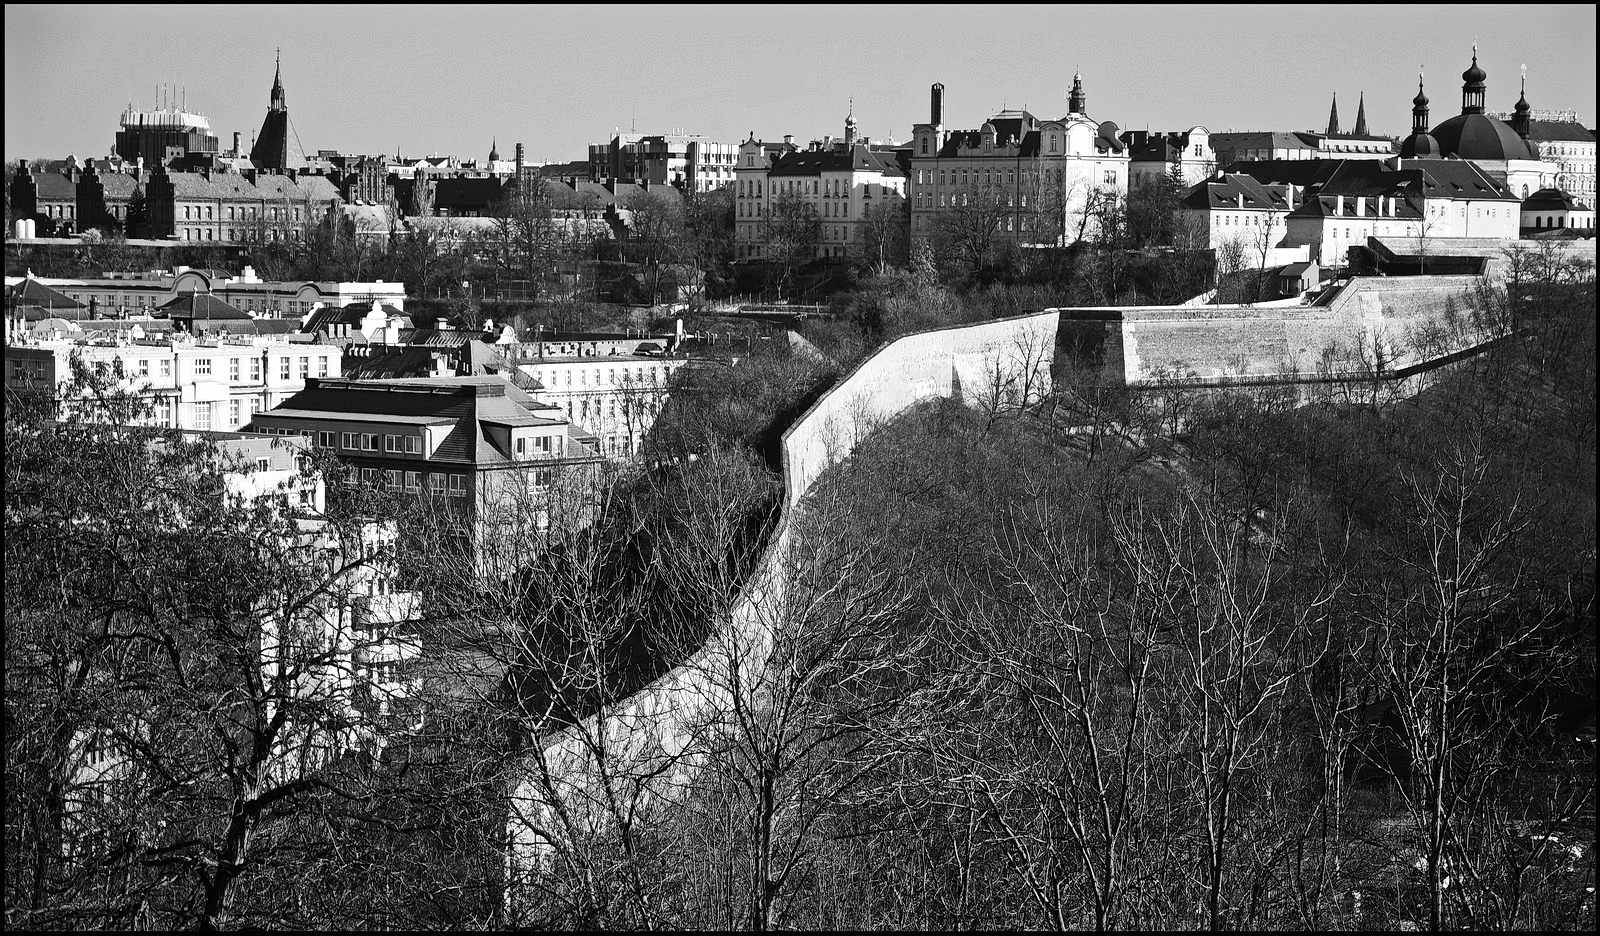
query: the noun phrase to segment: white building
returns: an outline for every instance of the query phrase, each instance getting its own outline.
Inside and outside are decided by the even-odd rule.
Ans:
[[[108,272],[96,278],[64,278],[28,276],[95,310],[101,317],[146,317],[162,305],[186,293],[211,294],[251,314],[264,317],[301,318],[318,305],[341,307],[357,301],[381,301],[403,311],[405,298],[404,284],[399,282],[263,281],[249,265],[238,276],[224,271],[175,266],[172,270],[122,273]]]
[[[573,426],[580,426],[594,436],[601,453],[613,459],[634,458],[643,451],[643,443],[669,398],[672,377],[683,364],[683,358],[629,353],[643,343],[636,337],[619,343],[597,336],[550,336],[549,340],[502,350],[517,367],[542,385],[533,395],[541,402],[560,407]]]
[[[338,377],[341,373],[341,350],[338,346],[292,342],[276,336],[205,337],[196,339],[180,334],[147,339],[138,329],[124,338],[85,338],[18,342],[5,346],[5,380],[10,387],[63,385],[72,379],[72,358],[77,357],[96,374],[121,375],[120,387],[139,392],[152,405],[151,424],[170,428],[209,431],[235,431],[247,425],[256,413],[269,410],[304,388],[308,377]]]

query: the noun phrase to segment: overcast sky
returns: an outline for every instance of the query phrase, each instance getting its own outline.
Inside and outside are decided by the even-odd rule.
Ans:
[[[840,134],[851,97],[862,133],[906,140],[914,123],[927,120],[930,83],[945,83],[947,128],[975,128],[1002,105],[1025,106],[1039,117],[1060,117],[1075,68],[1083,73],[1090,117],[1131,129],[1322,129],[1336,92],[1343,127],[1351,127],[1361,91],[1373,132],[1406,135],[1419,64],[1425,65],[1435,124],[1459,111],[1461,78],[1477,38],[1492,110],[1509,110],[1517,99],[1519,66],[1527,64],[1529,102],[1540,109],[1572,109],[1595,125],[1595,6],[1171,6],[1103,7],[971,5],[852,6],[581,6],[327,5],[317,6],[9,5],[5,7],[5,158],[107,154],[125,105],[150,108],[162,82],[186,88],[188,109],[206,115],[226,149],[237,129],[247,148],[267,109],[275,49],[281,46],[289,115],[306,152],[486,155],[494,137],[506,159],[520,140],[530,160],[578,160],[615,130],[697,133],[717,142]]]

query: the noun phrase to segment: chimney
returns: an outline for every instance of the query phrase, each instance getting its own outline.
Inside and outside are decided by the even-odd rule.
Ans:
[[[1358,196],[1354,199],[1355,215],[1358,217],[1364,217],[1367,199],[1362,196]]]
[[[942,126],[944,106],[944,86],[940,83],[934,83],[931,87],[931,106],[930,121],[933,126],[937,127]]]
[[[242,144],[241,140],[242,136],[241,132],[235,131],[233,134],[233,155],[237,158],[242,152]]]
[[[1344,196],[1341,194],[1335,196],[1336,200],[1335,205],[1335,214],[1341,217],[1344,213]]]

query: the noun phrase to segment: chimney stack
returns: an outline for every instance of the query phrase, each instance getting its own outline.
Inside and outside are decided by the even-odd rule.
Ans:
[[[236,157],[240,156],[242,152],[242,136],[241,132],[235,131],[233,134],[233,155]]]
[[[936,127],[942,126],[943,119],[944,87],[941,83],[934,83],[931,88],[931,113],[930,122]]]

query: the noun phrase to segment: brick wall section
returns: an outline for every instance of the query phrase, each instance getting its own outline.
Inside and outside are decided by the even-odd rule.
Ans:
[[[542,861],[570,829],[606,824],[617,804],[633,804],[680,789],[700,763],[735,693],[760,692],[771,636],[781,616],[783,567],[794,542],[790,518],[821,472],[849,456],[856,444],[873,430],[916,403],[937,397],[957,397],[977,407],[1010,407],[1037,401],[1049,392],[1059,315],[1052,311],[905,336],[878,350],[813,404],[782,436],[785,496],[782,514],[762,557],[731,610],[729,623],[690,659],[613,708],[549,738],[525,757],[525,773],[510,797],[510,869],[513,875]],[[644,790],[630,778],[651,776]]]

